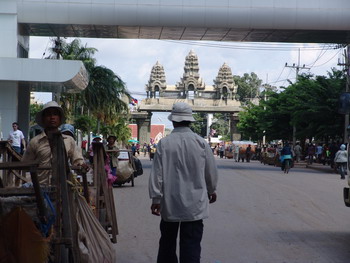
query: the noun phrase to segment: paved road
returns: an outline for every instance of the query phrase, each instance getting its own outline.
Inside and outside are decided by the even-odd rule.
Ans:
[[[301,167],[293,168],[288,175],[284,175],[279,168],[267,165],[263,165],[255,161],[248,163],[235,163],[231,160],[217,159],[219,171],[218,201],[211,205],[210,218],[204,221],[205,226],[202,244],[202,263],[250,263],[254,262],[263,263],[288,262],[299,263],[313,263],[350,262],[350,209],[344,206],[342,198],[342,190],[346,183],[335,174]],[[144,175],[135,179],[135,188],[128,185],[114,189],[119,229],[118,244],[116,244],[118,263],[150,263],[155,262],[157,252],[159,235],[159,218],[150,214],[150,202],[147,188],[149,171],[151,162],[143,159]]]

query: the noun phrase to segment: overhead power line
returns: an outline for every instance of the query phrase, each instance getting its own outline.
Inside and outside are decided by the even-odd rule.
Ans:
[[[212,42],[196,41],[187,41],[183,40],[179,41],[175,40],[162,40],[162,41],[174,43],[179,44],[199,46],[207,47],[220,48],[228,49],[253,50],[276,51],[290,51],[295,49],[310,50],[332,50],[340,48],[339,46],[328,44],[323,44],[320,46],[311,46],[299,45],[279,43],[278,44],[274,43],[253,43],[249,42],[237,44],[225,44],[220,42],[216,42],[210,43]]]

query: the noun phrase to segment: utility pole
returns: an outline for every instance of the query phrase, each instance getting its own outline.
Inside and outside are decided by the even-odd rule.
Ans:
[[[307,69],[311,69],[309,67],[305,67],[305,63],[302,67],[300,64],[300,49],[299,47],[298,54],[298,63],[296,66],[294,62],[293,65],[289,66],[287,62],[285,65],[285,67],[287,67],[292,68],[296,70],[296,77],[295,84],[298,80],[299,72],[301,70]],[[293,128],[293,147],[295,146],[296,142],[296,127],[294,123]]]
[[[267,98],[266,99],[266,94],[268,82],[268,73],[266,76],[266,83],[264,89],[264,102],[266,102]],[[262,141],[263,147],[266,143],[266,132],[264,129],[263,134],[263,143]],[[264,111],[266,111],[266,105],[264,105]]]
[[[347,47],[344,51],[344,53],[345,63],[338,63],[339,66],[344,66],[344,69],[346,73],[346,81],[345,92],[349,92],[350,88],[350,45],[347,45]],[[348,132],[349,120],[349,113],[347,113],[345,114],[344,125],[344,143],[347,143],[347,147],[348,157],[349,155],[350,150],[349,143],[349,136]],[[348,164],[346,168],[346,171],[350,170],[349,169],[349,156],[348,159]],[[349,184],[350,184],[349,180],[348,183]]]
[[[344,51],[344,55],[345,61],[344,63],[338,63],[339,66],[344,66],[344,70],[346,71],[346,81],[345,92],[349,92],[350,88],[350,45],[347,45],[347,47]],[[348,131],[347,129],[349,125],[349,113],[345,114],[344,127],[344,143],[348,143],[349,137]]]

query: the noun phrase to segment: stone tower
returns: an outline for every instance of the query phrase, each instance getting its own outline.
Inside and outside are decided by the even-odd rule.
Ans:
[[[147,98],[159,98],[160,94],[166,89],[166,80],[164,68],[161,64],[157,61],[155,65],[152,68],[150,78],[146,87]]]
[[[237,91],[237,87],[235,84],[232,73],[231,69],[225,62],[220,68],[217,76],[215,80],[214,81],[214,87],[216,91],[217,97],[217,99],[234,99],[234,95],[235,95]]]
[[[183,77],[182,77],[180,82],[178,82],[176,86],[183,98],[192,99],[198,97],[198,91],[206,89],[205,88],[205,84],[200,77],[199,72],[199,67],[198,58],[196,54],[195,54],[193,50],[192,49],[186,57]]]

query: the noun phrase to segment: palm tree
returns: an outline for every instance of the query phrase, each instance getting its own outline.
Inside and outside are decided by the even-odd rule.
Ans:
[[[78,38],[69,43],[59,38],[54,38],[56,39],[52,39],[53,47],[50,48],[50,54],[45,59],[53,59],[76,60],[81,60],[88,72],[95,67],[96,60],[93,56],[98,50],[95,48],[87,47],[87,45],[83,46]],[[59,102],[62,107],[64,111],[66,116],[67,122],[72,122],[76,115],[78,110],[84,107],[83,103],[81,99],[82,97],[80,93],[61,93]]]
[[[60,102],[68,120],[72,121],[79,110],[83,113],[91,114],[106,125],[113,124],[116,122],[120,114],[128,112],[128,104],[122,100],[122,96],[126,96],[128,101],[130,99],[130,95],[126,88],[126,84],[111,70],[103,66],[96,66],[96,60],[92,57],[98,49],[85,46],[82,45],[80,39],[74,39],[72,42],[68,43],[63,40],[58,39],[55,40],[55,46],[51,50],[51,54],[48,58],[56,58],[60,56],[64,59],[71,60],[81,60],[84,64],[89,74],[90,80],[86,89],[81,94],[74,94],[62,93]],[[73,104],[75,107],[73,110]]]
[[[130,96],[127,90],[124,82],[111,70],[105,67],[101,66],[95,66],[90,73],[90,80],[87,88],[82,92],[82,96],[83,104],[86,105],[91,112],[97,119],[105,124],[114,124],[121,113],[126,113],[128,110],[128,104],[122,100],[122,96],[125,95],[130,98]],[[99,124],[98,129],[99,131]]]
[[[131,129],[128,127],[126,118],[122,117],[120,117],[116,122],[116,123],[112,125],[102,126],[101,129],[101,134],[106,137],[109,135],[115,135],[118,139],[118,141],[123,143],[127,145],[128,141],[131,137]]]

